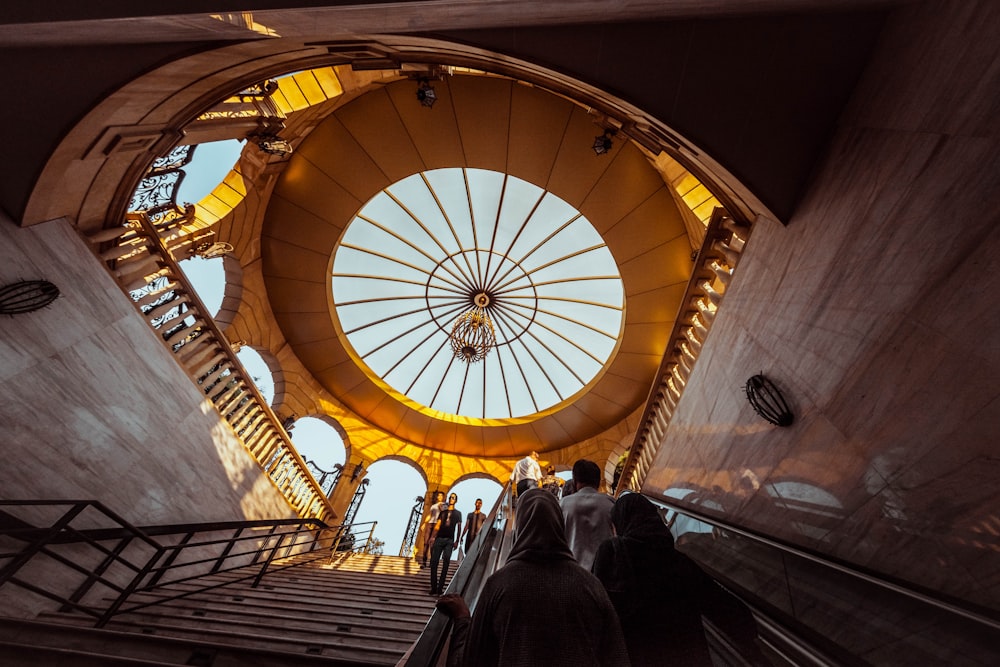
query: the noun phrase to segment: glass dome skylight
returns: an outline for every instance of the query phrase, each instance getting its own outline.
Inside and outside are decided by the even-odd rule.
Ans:
[[[356,358],[390,390],[441,416],[487,419],[527,418],[545,411],[573,397],[600,373],[616,349],[624,318],[624,288],[614,260],[600,235],[581,213],[555,195],[516,177],[486,170],[453,168],[428,171],[405,178],[376,194],[351,221],[334,253],[332,284],[335,318]],[[449,338],[459,317],[482,303],[495,331],[495,342],[481,360],[470,362],[457,357]]]

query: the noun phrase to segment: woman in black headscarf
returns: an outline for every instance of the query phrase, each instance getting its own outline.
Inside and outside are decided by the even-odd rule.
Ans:
[[[612,521],[616,536],[602,543],[595,557],[593,572],[605,586],[619,617],[633,667],[671,665],[712,666],[711,659],[701,620],[703,614],[735,636],[742,650],[752,662],[762,662],[763,658],[754,642],[756,627],[752,617],[744,605],[722,588],[687,557],[675,550],[673,538],[652,502],[640,494],[630,493],[618,498],[612,511]]]
[[[550,664],[604,667],[628,665],[628,657],[618,620],[607,594],[599,581],[576,563],[565,539],[563,516],[558,502],[552,494],[540,489],[530,489],[518,498],[514,542],[506,564],[487,579],[470,622],[468,608],[459,596],[443,596],[437,606],[455,620],[448,664],[472,667],[531,667]]]

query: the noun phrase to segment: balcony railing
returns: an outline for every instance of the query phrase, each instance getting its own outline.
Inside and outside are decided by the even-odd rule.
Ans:
[[[297,452],[284,428],[243,367],[229,343],[175,261],[174,256],[193,252],[208,241],[205,231],[186,232],[182,224],[189,216],[166,216],[154,224],[145,213],[129,213],[123,226],[103,229],[88,238],[124,291],[131,297],[151,328],[210,401],[299,516],[333,523],[338,518],[326,494],[310,473],[306,463]]]
[[[748,225],[738,223],[721,208],[716,208],[710,220],[703,243],[695,259],[695,266],[659,370],[619,479],[616,491],[629,490],[638,491],[662,442],[669,424],[704,343],[740,258],[750,230]]]

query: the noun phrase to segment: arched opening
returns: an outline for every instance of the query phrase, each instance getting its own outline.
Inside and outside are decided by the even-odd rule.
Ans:
[[[240,362],[249,374],[252,381],[269,405],[273,405],[275,396],[275,381],[273,372],[262,354],[254,348],[247,346],[243,346],[237,351],[237,356]]]
[[[321,471],[333,473],[339,466],[343,467],[347,458],[345,442],[339,430],[323,418],[307,416],[296,420],[290,433],[293,443],[300,454],[307,462],[312,461]]]
[[[398,555],[404,539],[409,519],[416,497],[425,495],[427,488],[426,482],[419,470],[411,463],[393,459],[382,459],[371,464],[368,468],[365,476],[368,481],[365,498],[359,508],[354,521],[355,525],[372,521],[377,522],[372,536],[382,542],[382,553],[389,555]]]

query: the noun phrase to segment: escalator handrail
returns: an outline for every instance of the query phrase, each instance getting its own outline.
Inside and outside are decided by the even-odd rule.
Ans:
[[[967,602],[948,599],[938,592],[927,589],[921,589],[918,585],[900,580],[784,541],[697,511],[663,499],[647,496],[655,503],[678,513],[727,532],[737,534],[749,540],[807,560],[950,613],[958,615],[994,630],[1000,630],[1000,620],[990,617],[990,610],[970,608]]]
[[[474,609],[487,578],[503,565],[510,550],[512,539],[513,523],[511,486],[508,481],[488,516],[482,529],[455,573],[446,592],[462,595],[470,609]],[[438,664],[450,633],[451,619],[436,609],[408,654],[398,663],[398,667],[431,667]]]

